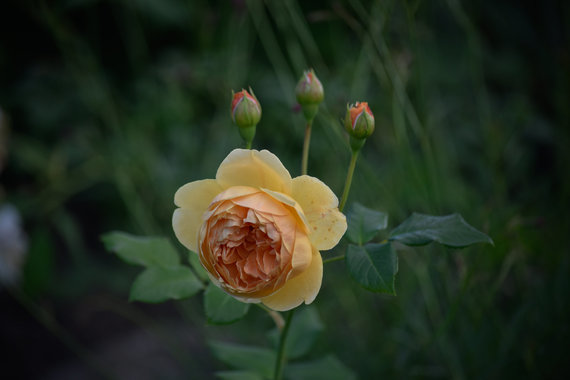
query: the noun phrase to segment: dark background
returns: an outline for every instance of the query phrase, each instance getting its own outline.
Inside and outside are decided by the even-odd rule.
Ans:
[[[0,133],[0,203],[14,205],[21,217],[28,245],[19,280],[0,289],[1,378],[208,378],[224,365],[215,361],[206,344],[213,337],[249,344],[266,344],[265,333],[272,323],[260,310],[252,310],[245,320],[226,327],[206,326],[200,296],[183,302],[148,305],[127,302],[130,285],[138,271],[104,251],[99,235],[112,230],[172,237],[171,220],[174,190],[192,180],[213,177],[221,160],[242,142],[229,117],[230,91],[252,86],[264,110],[253,147],[274,151],[295,177],[299,173],[304,124],[295,104],[294,87],[305,68],[313,67],[325,87],[326,99],[315,122],[308,170],[340,194],[349,157],[341,121],[348,102],[367,100],[376,118],[376,131],[363,148],[349,200],[389,213],[392,228],[414,211],[435,214],[461,213],[469,223],[493,237],[495,244],[454,251],[436,246],[401,252],[396,297],[369,294],[350,280],[342,262],[326,265],[323,287],[315,303],[327,328],[314,353],[333,352],[362,378],[534,378],[561,379],[569,376],[570,262],[568,255],[570,83],[570,3],[563,1],[311,1],[64,0],[60,1],[7,1],[0,6],[0,106],[5,116]],[[344,242],[330,254],[343,253]]]

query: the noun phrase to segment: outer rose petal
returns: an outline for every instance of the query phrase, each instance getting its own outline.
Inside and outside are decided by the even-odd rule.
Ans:
[[[174,211],[172,222],[174,231],[177,238],[185,247],[194,252],[198,252],[198,239],[197,232],[200,227],[199,218],[197,218],[195,213],[187,209],[179,208]]]
[[[292,179],[292,198],[296,200],[301,206],[303,210],[310,227],[310,239],[314,246],[319,250],[328,250],[333,248],[337,244],[344,234],[347,228],[346,217],[338,209],[338,199],[331,189],[320,180],[310,176],[304,175]]]
[[[313,260],[312,246],[310,241],[307,236],[304,232],[297,229],[296,234],[295,242],[292,260],[291,264],[293,269],[292,275],[295,276],[299,273],[305,272],[308,268]],[[320,257],[320,253],[318,256]]]
[[[220,186],[214,179],[208,179],[191,182],[179,188],[175,194],[174,201],[177,206],[182,207],[174,212],[172,221],[175,234],[182,244],[194,252],[198,252],[198,231],[202,222],[202,216],[215,196],[223,190]]]
[[[284,286],[277,292],[267,297],[262,298],[261,301],[270,308],[277,311],[284,311],[292,309],[300,305],[303,301],[307,304],[311,304],[316,297],[321,287],[323,272],[323,265],[321,256],[318,250],[313,248],[311,264],[306,271],[286,282]]]
[[[233,186],[249,186],[257,188],[265,188],[287,194],[291,194],[291,177],[289,173],[278,158],[272,153],[266,150],[259,151],[255,150],[235,149],[228,155],[220,165],[216,174],[216,180],[224,189]]]

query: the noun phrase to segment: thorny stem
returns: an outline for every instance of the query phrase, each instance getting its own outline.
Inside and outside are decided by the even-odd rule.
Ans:
[[[304,142],[303,146],[302,161],[302,168],[301,172],[302,176],[307,174],[308,160],[308,156],[310,143],[312,124],[312,120],[309,120],[306,125]]]
[[[357,159],[359,150],[353,150],[351,159],[347,174],[346,180],[340,204],[339,209],[342,212],[346,203],[350,189]]]
[[[274,376],[274,380],[282,380],[283,368],[285,366],[286,360],[285,349],[286,341],[288,333],[295,310],[296,309],[292,309],[288,314],[286,318],[285,325],[281,332],[277,354],[276,361]]]

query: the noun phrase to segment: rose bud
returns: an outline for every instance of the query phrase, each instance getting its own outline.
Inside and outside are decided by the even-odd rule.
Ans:
[[[197,254],[212,282],[233,297],[243,302],[262,303],[273,310],[282,311],[293,309],[303,303],[310,304],[318,294],[322,282],[323,262],[319,251],[332,249],[340,240],[347,228],[346,217],[338,210],[338,199],[329,187],[316,178],[305,175],[293,178],[277,157],[269,151],[234,149],[221,163],[214,179],[207,179],[190,182],[178,189],[174,197],[175,204],[179,207],[174,211],[172,223],[176,237],[186,247]]]
[[[321,83],[312,69],[311,70],[305,71],[298,83],[296,87],[296,97],[298,102],[301,106],[306,119],[309,121],[313,119],[318,110],[318,105],[324,100],[324,91]]]
[[[367,102],[356,102],[354,106],[347,107],[347,111],[345,119],[345,128],[351,137],[358,139],[364,139],[368,137],[373,133],[375,124],[374,117],[369,107]]]
[[[232,120],[239,128],[240,134],[248,146],[250,146],[255,134],[255,128],[261,117],[262,111],[259,103],[255,96],[250,94],[244,88],[239,92],[233,94],[231,109],[231,116]],[[253,92],[250,87],[251,92],[253,95]]]

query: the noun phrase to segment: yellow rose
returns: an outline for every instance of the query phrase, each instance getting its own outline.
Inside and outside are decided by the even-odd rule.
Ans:
[[[232,296],[244,302],[262,303],[275,310],[282,311],[294,308],[302,303],[310,304],[319,292],[322,280],[323,262],[319,251],[333,248],[345,233],[347,226],[345,217],[338,209],[338,200],[330,188],[316,178],[305,175],[293,178],[277,157],[269,151],[235,149],[227,156],[218,169],[215,179],[200,180],[183,185],[175,194],[174,202],[178,206],[173,215],[173,229],[180,242],[190,250],[198,253],[201,263],[208,272],[212,281]]]

